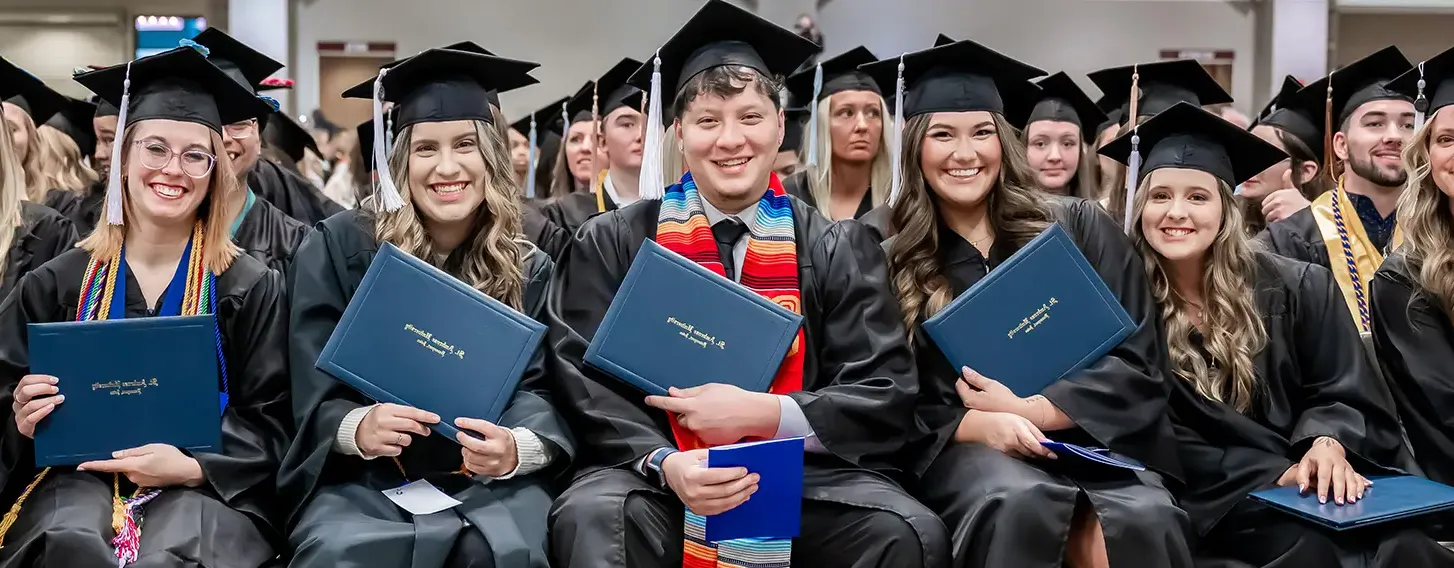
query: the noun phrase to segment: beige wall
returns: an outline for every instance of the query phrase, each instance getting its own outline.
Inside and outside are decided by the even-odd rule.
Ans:
[[[1412,62],[1422,61],[1454,45],[1454,14],[1342,14],[1338,16],[1334,64],[1340,66],[1345,65],[1389,45],[1397,45]]]

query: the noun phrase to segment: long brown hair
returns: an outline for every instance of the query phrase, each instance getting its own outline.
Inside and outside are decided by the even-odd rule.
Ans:
[[[938,256],[940,214],[936,198],[924,177],[920,165],[923,143],[931,125],[932,113],[910,117],[905,124],[903,136],[903,171],[901,192],[892,207],[892,220],[897,233],[889,249],[890,274],[906,326],[910,331],[920,319],[930,317],[948,304],[953,295]],[[986,196],[989,219],[998,239],[1020,247],[1035,237],[1053,222],[1052,214],[1044,204],[1044,194],[1040,193],[1023,146],[1018,140],[1015,129],[997,113],[990,113],[996,129],[1002,155],[997,183]]]
[[[27,194],[27,199],[35,203],[44,204],[46,195],[51,188],[47,186],[47,180],[43,170],[44,158],[37,126],[28,113],[21,113],[22,118],[21,123],[22,127],[26,133],[28,144],[25,155],[20,156],[26,180]],[[15,148],[18,154],[19,148]]]
[[[37,137],[32,144],[33,152],[40,151],[39,171],[43,180],[40,185],[47,189],[60,189],[79,193],[83,193],[99,179],[97,173],[82,162],[83,158],[79,146],[65,133],[48,125],[41,125],[36,129]]]
[[[485,165],[484,202],[475,212],[472,236],[460,246],[461,255],[452,252],[451,257],[460,256],[457,267],[444,266],[450,259],[441,260],[413,202],[408,170],[413,126],[405,127],[396,138],[388,156],[389,166],[405,206],[396,211],[376,213],[375,238],[379,243],[388,242],[415,257],[450,271],[463,282],[518,310],[523,306],[523,261],[531,245],[523,242],[519,186],[514,175],[507,143],[501,136],[499,130],[481,121],[473,121]]]
[[[8,256],[18,230],[24,222],[22,211],[22,202],[26,200],[26,180],[20,158],[15,152],[12,139],[8,132],[0,132],[0,279],[3,279],[5,270],[8,264]]]
[[[211,176],[208,195],[198,209],[198,217],[204,224],[204,255],[202,261],[205,267],[215,275],[224,273],[242,252],[233,242],[230,229],[241,209],[233,204],[244,188],[235,175],[231,161],[224,149],[224,143],[219,133],[209,130],[215,161]],[[91,234],[76,245],[89,252],[93,258],[108,259],[120,253],[126,234],[126,225],[111,225],[106,222],[107,212],[103,204],[99,222]],[[123,223],[135,223],[128,187],[131,182],[127,176],[127,167],[137,147],[134,143],[137,130],[134,123],[126,128],[124,139],[115,143],[124,144],[121,163],[111,165],[122,168],[122,209]]]
[[[1134,205],[1132,236],[1135,246],[1142,257],[1154,297],[1161,309],[1173,371],[1177,377],[1193,385],[1198,393],[1212,400],[1227,403],[1243,414],[1249,410],[1261,389],[1252,358],[1265,348],[1268,338],[1254,299],[1256,260],[1252,244],[1244,231],[1240,208],[1235,206],[1232,188],[1218,179],[1218,186],[1223,205],[1219,231],[1205,257],[1202,286],[1204,346],[1215,364],[1209,365],[1192,343],[1192,334],[1197,331],[1186,301],[1172,285],[1161,256],[1148,242],[1141,226],[1141,218],[1149,198],[1150,176],[1140,180]]]
[[[1400,248],[1417,283],[1444,312],[1450,321],[1454,321],[1454,214],[1451,210],[1450,198],[1437,186],[1433,177],[1428,148],[1432,141],[1434,116],[1430,116],[1423,126],[1405,146],[1403,153],[1404,165],[1409,174],[1398,204],[1397,219],[1406,236],[1405,242]],[[1446,107],[1440,112],[1454,112]]]

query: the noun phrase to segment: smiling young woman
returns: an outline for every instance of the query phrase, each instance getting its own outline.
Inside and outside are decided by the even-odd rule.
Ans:
[[[1365,530],[1358,539],[1333,539],[1320,528],[1248,501],[1247,494],[1272,485],[1300,487],[1332,506],[1351,505],[1364,498],[1371,484],[1365,476],[1392,474],[1402,449],[1399,426],[1364,353],[1356,328],[1340,304],[1336,285],[1327,269],[1258,250],[1246,236],[1231,188],[1286,157],[1281,150],[1209,112],[1184,102],[1151,119],[1138,130],[1144,155],[1132,234],[1160,306],[1171,358],[1171,407],[1186,484],[1180,500],[1198,532],[1197,562],[1264,567],[1337,566],[1346,558],[1370,559],[1377,567],[1448,566],[1454,555],[1417,529],[1386,525]],[[1128,138],[1114,141],[1104,152],[1124,163],[1132,150]]]
[[[1159,369],[1154,307],[1142,270],[1130,261],[1135,255],[1114,222],[1094,203],[1074,198],[1050,198],[1039,191],[1012,125],[1025,120],[1029,104],[1017,115],[1006,107],[1035,89],[1027,81],[1044,73],[971,41],[959,41],[904,57],[904,176],[902,192],[891,202],[897,235],[883,245],[889,251],[890,271],[919,371],[918,419],[929,431],[906,449],[904,454],[921,477],[918,496],[941,516],[953,536],[954,565],[966,567],[999,564],[1030,568],[1070,566],[1190,566],[1187,522],[1163,484],[1163,476],[1178,476]],[[955,369],[922,331],[921,324],[984,277],[1052,223],[1060,222],[1140,326],[1129,338],[1083,372],[1050,385],[1043,394],[1021,399],[998,383],[967,368]],[[1053,465],[1054,454],[1040,444],[1049,439],[1107,448],[1147,463],[1149,470],[1095,478]],[[892,80],[900,60],[896,58],[871,65],[881,82]],[[1115,404],[1106,404],[1106,393],[1114,393]]]
[[[379,246],[386,242],[443,270],[464,283],[533,318],[544,319],[546,286],[555,270],[551,259],[523,237],[520,191],[504,134],[485,94],[519,83],[536,64],[447,49],[431,49],[392,66],[387,74],[349,92],[374,93],[373,82],[381,81],[386,101],[395,103],[394,140],[380,169],[379,191],[356,208],[321,222],[296,254],[291,297],[294,314],[290,329],[298,435],[280,474],[280,491],[292,508],[294,563],[311,566],[362,565],[409,566],[412,558],[448,559],[449,566],[545,566],[544,537],[551,482],[569,466],[575,448],[550,403],[545,366],[547,343],[538,346],[500,425],[462,417],[454,425],[463,430],[456,441],[429,434],[438,417],[424,410],[371,400],[313,366],[369,268]],[[435,515],[415,517],[397,507],[381,492],[428,476],[465,504]]]
[[[0,553],[0,566],[101,566],[136,561],[147,565],[180,566],[189,561],[220,567],[255,568],[273,559],[279,521],[273,516],[271,487],[291,429],[285,357],[287,313],[281,276],[242,254],[228,239],[236,211],[227,204],[239,189],[223,150],[222,125],[266,113],[269,108],[191,48],[179,49],[78,76],[76,80],[113,104],[130,98],[121,141],[115,146],[104,223],[75,248],[22,279],[0,316],[0,378],[16,402],[5,445],[29,450],[35,426],[60,404],[77,379],[30,374],[24,327],[29,323],[186,315],[213,315],[219,331],[219,377],[197,377],[218,384],[222,408],[220,453],[184,452],[169,445],[150,445],[117,453],[116,459],[84,463],[73,470],[56,468],[37,471],[27,458],[5,462],[6,495],[21,495],[5,522],[10,540]],[[124,523],[140,523],[144,504],[146,539],[111,538]],[[143,486],[134,504],[119,508],[112,501]]]
[[[1454,402],[1454,48],[1424,62],[1420,70],[1410,71],[1389,85],[1406,94],[1417,97],[1418,82],[1427,82],[1428,119],[1405,148],[1404,159],[1409,176],[1400,199],[1397,216],[1407,237],[1406,244],[1389,257],[1375,274],[1371,286],[1371,316],[1373,337],[1380,365],[1388,379],[1418,465],[1430,479],[1454,485],[1454,431],[1447,419],[1447,405]]]

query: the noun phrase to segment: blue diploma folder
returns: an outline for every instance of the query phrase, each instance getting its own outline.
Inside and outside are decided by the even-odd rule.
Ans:
[[[1001,383],[1020,397],[1036,395],[1053,383],[1096,362],[1133,332],[1137,326],[1059,223],[1052,225],[922,325],[926,332],[956,370],[965,366]]]
[[[440,415],[441,422],[432,429],[454,441],[459,430],[452,424],[458,416],[499,422],[545,332],[545,326],[481,292],[470,287],[441,270],[385,243],[379,250],[315,365],[375,401],[414,407]]]
[[[710,383],[731,384],[752,392],[767,392],[796,335],[803,317],[649,240],[638,253],[586,351],[585,362],[649,394],[666,396],[670,387],[688,388]]]
[[[139,318],[97,321],[28,324],[31,373],[57,376],[59,392],[67,398],[37,425],[34,440],[37,466],[62,466],[112,458],[113,452],[154,443],[166,444],[192,452],[214,452],[220,449],[221,419],[218,411],[219,371],[213,315]]]
[[[1068,443],[1049,441],[1051,442],[1040,442],[1042,446],[1047,448],[1056,454],[1057,458],[1064,460],[1068,459],[1075,460],[1100,466],[1124,469],[1136,471],[1145,471],[1145,466],[1138,461],[1103,448],[1090,448]]]
[[[803,485],[804,437],[742,443],[712,448],[708,451],[708,467],[744,467],[751,473],[759,473],[758,491],[744,503],[733,509],[717,515],[706,517],[706,540],[713,542],[741,538],[793,538],[799,535]]]
[[[1423,478],[1413,476],[1372,477],[1373,484],[1356,503],[1337,505],[1330,496],[1327,503],[1319,503],[1315,487],[1305,494],[1300,494],[1296,486],[1275,488],[1251,493],[1250,498],[1283,512],[1334,530],[1345,530],[1447,510],[1454,509],[1454,488]]]

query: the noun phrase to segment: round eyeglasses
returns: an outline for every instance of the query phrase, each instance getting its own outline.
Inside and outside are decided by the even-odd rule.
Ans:
[[[193,178],[204,178],[210,174],[214,166],[216,157],[212,154],[199,150],[189,150],[177,153],[164,144],[154,141],[138,141],[134,144],[141,149],[140,156],[141,164],[149,169],[160,170],[168,166],[175,156],[183,173]]]

